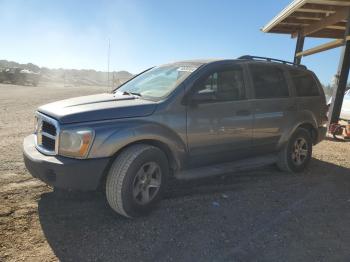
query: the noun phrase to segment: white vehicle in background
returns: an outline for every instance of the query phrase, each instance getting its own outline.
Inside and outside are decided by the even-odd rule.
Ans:
[[[350,89],[348,89],[345,93],[345,94],[339,119],[344,120],[350,122]],[[332,97],[330,97],[328,101],[328,107],[330,107],[332,101]]]
[[[343,102],[342,109],[340,115],[340,119],[341,119],[345,120],[350,121],[350,89],[347,91],[346,91]]]

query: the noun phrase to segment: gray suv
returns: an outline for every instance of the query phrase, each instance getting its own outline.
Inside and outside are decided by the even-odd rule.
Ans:
[[[127,217],[136,217],[147,213],[157,204],[170,178],[191,179],[232,172],[274,163],[282,170],[290,172],[301,172],[308,164],[312,154],[312,146],[321,141],[326,134],[327,110],[324,93],[315,74],[302,66],[269,58],[244,56],[234,60],[197,60],[172,63],[148,69],[117,88],[112,92],[69,99],[40,106],[36,113],[36,127],[34,133],[24,139],[23,147],[25,164],[32,175],[57,188],[81,190],[95,190],[101,186],[105,189],[107,200],[113,210]]]

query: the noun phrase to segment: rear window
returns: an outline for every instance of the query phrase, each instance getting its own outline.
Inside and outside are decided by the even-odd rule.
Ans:
[[[249,66],[251,71],[254,86],[255,94],[256,99],[273,98],[277,98],[288,97],[289,93],[288,90],[288,86],[283,72],[279,67],[254,64]]]
[[[295,87],[296,91],[296,95],[300,97],[311,96],[317,96],[319,95],[319,91],[317,83],[314,78],[309,72],[300,70],[290,70],[291,77]]]

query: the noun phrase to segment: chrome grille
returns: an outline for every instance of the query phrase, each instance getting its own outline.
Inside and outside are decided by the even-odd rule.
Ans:
[[[37,112],[36,114],[37,124],[36,122],[35,134],[36,148],[41,152],[47,155],[55,155],[59,152],[58,151],[59,126],[57,121],[47,116]]]
[[[43,147],[48,150],[54,152],[55,150],[55,140],[51,138],[47,137],[44,134],[42,137],[42,147]]]
[[[43,132],[45,132],[53,136],[57,135],[56,134],[56,127],[52,124],[48,122],[44,121],[43,122],[42,128]]]

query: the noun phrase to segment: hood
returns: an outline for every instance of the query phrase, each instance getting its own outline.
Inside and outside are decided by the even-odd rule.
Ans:
[[[50,103],[39,107],[38,111],[54,118],[62,124],[93,121],[105,120],[145,116],[150,115],[153,113],[156,107],[157,103],[152,101],[141,99],[133,96],[125,95],[119,93],[113,94],[104,93],[104,94],[91,95],[73,98]]]

